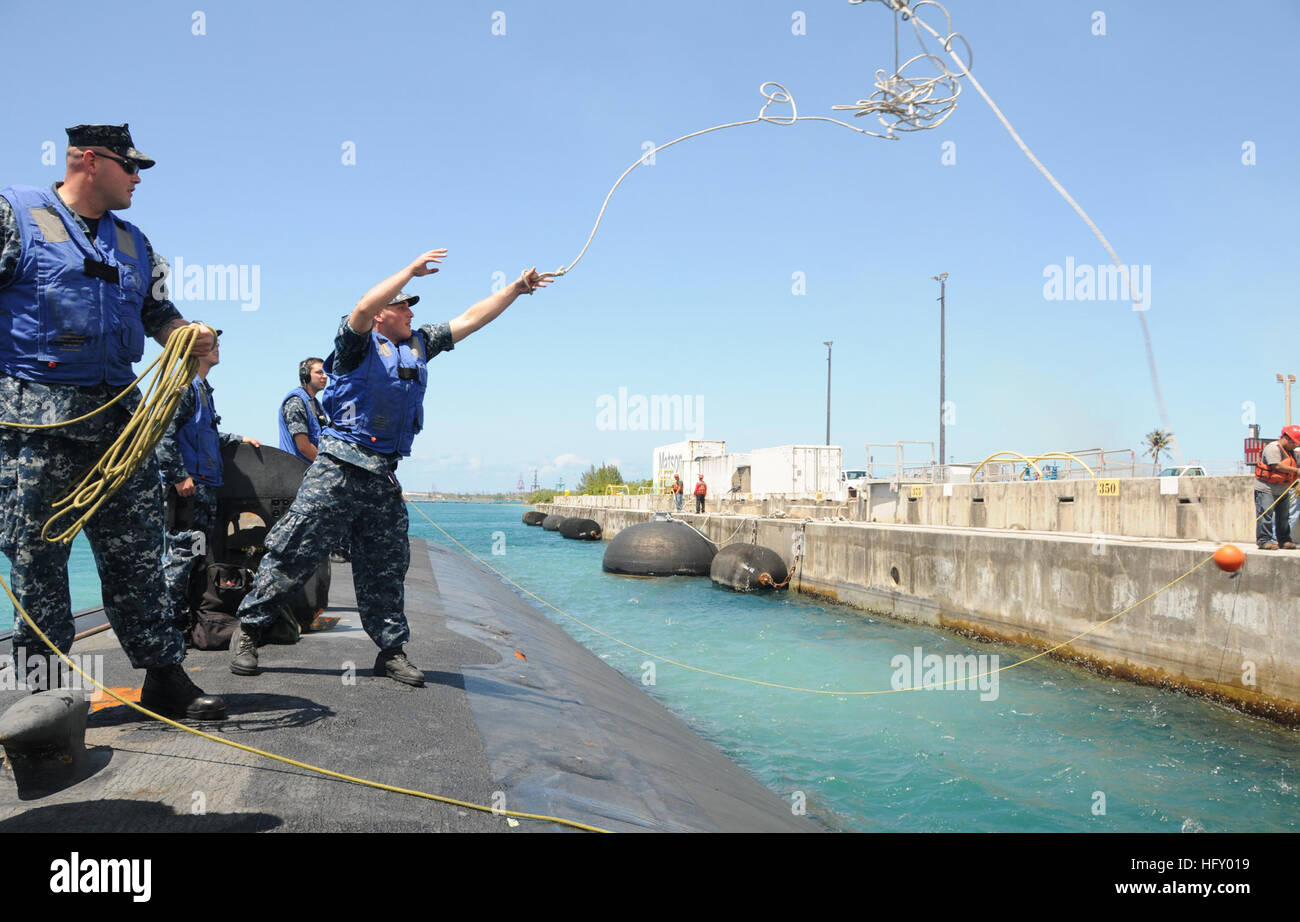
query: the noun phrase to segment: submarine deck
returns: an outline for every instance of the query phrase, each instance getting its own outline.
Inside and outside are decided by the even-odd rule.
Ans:
[[[792,815],[789,803],[752,778],[645,693],[590,652],[479,564],[446,549],[412,538],[412,561],[406,582],[406,607],[413,634],[407,653],[425,672],[427,686],[413,689],[370,673],[376,648],[360,627],[348,564],[334,564],[329,611],[343,619],[329,632],[306,634],[296,646],[265,646],[256,678],[231,675],[228,651],[190,651],[185,664],[200,687],[227,700],[228,721],[192,725],[218,736],[345,774],[513,811],[556,816],[615,831],[816,831],[817,821]],[[7,764],[0,785],[0,832],[252,832],[561,831],[569,828],[552,822],[510,818],[341,781],[190,735],[107,699],[112,706],[91,711],[86,738],[93,774],[62,791],[23,799]],[[130,667],[113,634],[107,631],[77,641],[73,653],[103,655],[103,683],[119,692],[138,688],[144,674]],[[11,706],[25,691],[0,691],[0,709]]]

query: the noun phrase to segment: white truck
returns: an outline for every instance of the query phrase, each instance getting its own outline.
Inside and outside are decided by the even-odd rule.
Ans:
[[[842,471],[841,479],[845,487],[847,497],[851,499],[857,498],[860,492],[865,492],[868,477],[867,471],[855,469]]]

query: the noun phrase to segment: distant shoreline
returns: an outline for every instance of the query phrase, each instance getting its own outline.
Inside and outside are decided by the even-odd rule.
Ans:
[[[407,500],[415,502],[461,502],[526,505],[527,498],[519,494],[470,494],[448,493],[425,493],[405,491],[404,495]]]

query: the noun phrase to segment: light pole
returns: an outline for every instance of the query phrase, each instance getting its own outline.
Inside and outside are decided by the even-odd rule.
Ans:
[[[831,361],[833,341],[824,341],[824,345],[826,345],[828,350],[827,393],[827,410],[826,433],[826,445],[830,446],[830,425],[831,403]]]
[[[940,306],[940,366],[939,397],[940,402],[939,411],[939,465],[940,479],[943,480],[946,461],[946,442],[944,418],[946,397],[945,390],[946,385],[945,366],[945,305],[946,281],[949,273],[945,272],[931,278],[941,282]]]
[[[1278,383],[1283,383],[1285,388],[1285,425],[1291,425],[1291,388],[1297,379],[1294,374],[1287,375],[1285,379],[1282,374],[1278,373],[1276,377]]]

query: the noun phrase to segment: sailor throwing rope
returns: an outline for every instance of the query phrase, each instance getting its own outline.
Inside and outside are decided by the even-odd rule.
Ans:
[[[305,583],[345,536],[348,540],[361,625],[379,649],[373,672],[412,686],[424,686],[425,673],[407,659],[403,648],[410,636],[404,605],[404,582],[409,564],[408,517],[396,470],[401,459],[410,455],[414,439],[424,426],[424,399],[428,382],[427,363],[500,316],[519,296],[548,285],[553,275],[526,269],[515,282],[481,300],[450,321],[412,327],[413,309],[420,296],[402,290],[414,279],[435,274],[447,251],[433,248],[373,287],[339,323],[332,353],[325,359],[325,371],[335,378],[323,405],[331,421],[322,431],[317,457],[308,469],[291,508],[272,526],[252,590],[239,608],[241,624],[231,641],[231,673],[247,677],[260,672],[258,646],[297,588]]]

